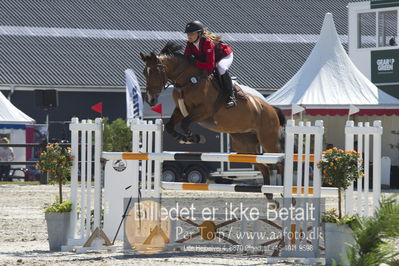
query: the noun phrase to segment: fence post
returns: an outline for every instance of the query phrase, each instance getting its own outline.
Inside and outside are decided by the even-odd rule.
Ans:
[[[94,228],[100,227],[101,216],[102,196],[101,190],[102,188],[102,169],[101,160],[103,145],[103,126],[101,118],[96,118],[95,121],[95,151],[94,164],[95,168],[94,173],[94,183],[95,181],[94,188],[95,192],[94,207]]]
[[[154,175],[154,188],[155,196],[154,194],[155,199],[160,200],[161,194],[160,196],[161,191],[162,167],[162,162],[158,160],[157,160],[153,162],[155,163]],[[163,123],[161,119],[157,119],[155,123],[156,124],[155,137],[155,153],[160,153],[162,152],[163,142]]]
[[[133,168],[132,175],[133,173],[132,180],[132,197],[137,200],[139,188],[140,183],[139,182],[140,169],[139,171],[139,160],[135,160],[131,162]],[[140,131],[136,130],[135,127],[141,124],[141,120],[137,118],[134,118],[131,124],[132,136],[132,152],[140,152],[140,140],[141,134],[140,136]]]
[[[381,193],[381,138],[383,131],[382,124],[381,126],[381,121],[377,120],[379,121],[374,121],[373,125],[376,129],[375,135],[374,133],[373,136],[373,208],[374,206],[373,211],[377,209],[379,206],[379,201]]]
[[[293,197],[292,196],[292,192],[293,174],[293,163],[294,157],[293,159],[294,151],[294,134],[295,134],[293,130],[295,126],[295,120],[288,120],[287,123],[285,133],[286,131],[285,144],[285,150],[284,181],[284,197],[289,198]]]
[[[71,154],[73,158],[72,166],[71,171],[71,201],[72,205],[71,207],[70,226],[69,235],[68,239],[74,239],[76,236],[76,232],[77,210],[77,194],[78,172],[78,168],[79,156],[78,152],[79,140],[79,132],[76,126],[79,122],[79,119],[76,117],[72,117],[70,126],[71,134]]]
[[[313,182],[314,192],[313,196],[317,198],[321,198],[321,177],[320,170],[317,166],[317,163],[321,160],[322,156],[322,143],[324,132],[324,127],[323,122],[322,120],[318,120],[315,122],[315,126],[319,128],[319,133],[318,131],[316,135],[315,133],[314,148],[314,157]]]
[[[354,134],[349,129],[354,127],[354,121],[349,121],[349,119],[346,123],[345,130],[345,149],[346,151],[355,149],[354,148]],[[345,213],[349,215],[353,215],[353,200],[354,200],[353,196],[353,192],[354,188],[353,187],[353,182],[348,188],[346,191],[345,196]]]

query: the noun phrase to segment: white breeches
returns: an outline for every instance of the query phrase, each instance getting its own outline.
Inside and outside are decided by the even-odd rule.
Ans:
[[[218,62],[216,66],[220,75],[222,75],[226,73],[226,72],[230,67],[233,61],[233,52],[223,58]]]

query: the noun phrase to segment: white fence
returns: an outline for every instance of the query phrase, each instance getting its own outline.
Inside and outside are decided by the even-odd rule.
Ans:
[[[67,245],[61,249],[68,250],[76,246],[83,246],[88,240],[95,229],[100,227],[102,205],[101,200],[102,195],[101,186],[101,169],[102,143],[102,121],[99,117],[93,122],[90,120],[82,120],[80,123],[77,118],[73,118],[70,125],[71,135],[71,139],[73,162],[71,174],[71,197],[72,207],[69,234]],[[80,184],[77,182],[80,175]],[[94,176],[94,187],[92,184]]]
[[[347,214],[352,214],[356,213],[362,215],[371,215],[378,206],[381,193],[381,140],[383,129],[381,125],[381,121],[375,121],[371,127],[369,122],[363,123],[360,121],[356,127],[353,121],[347,121],[345,129],[345,150],[351,150],[355,149],[362,155],[365,178],[359,178],[357,181],[357,186],[355,190],[353,185],[348,188],[345,195],[345,210]],[[372,191],[369,190],[370,168],[371,157],[372,158],[373,172],[373,182]],[[370,202],[370,195],[372,199]]]

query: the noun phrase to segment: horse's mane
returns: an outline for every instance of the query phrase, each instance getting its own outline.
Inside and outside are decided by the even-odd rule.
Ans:
[[[168,41],[164,47],[161,51],[160,54],[163,55],[183,55],[180,52],[181,48],[182,50],[182,45],[181,45],[177,43],[172,41]]]

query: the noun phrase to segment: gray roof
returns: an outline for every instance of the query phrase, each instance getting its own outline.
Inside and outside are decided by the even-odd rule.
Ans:
[[[2,0],[0,3],[2,12],[1,21],[3,25],[44,27],[105,29],[171,31],[183,31],[185,23],[194,19],[200,20],[210,27],[210,30],[217,32],[283,33],[318,34],[326,11],[334,14],[339,34],[347,34],[347,13],[346,6],[349,0],[253,0],[249,1],[235,0],[224,1],[218,0],[187,1],[179,0],[148,0],[144,1],[130,0],[92,0],[88,1],[76,0],[52,0],[40,1]]]
[[[139,52],[159,51],[165,45],[165,41],[135,40],[120,40],[79,38],[9,36],[0,36],[0,40],[3,44],[3,66],[0,71],[0,84],[48,85],[107,86],[124,86],[124,70],[131,67],[138,75],[140,84],[145,84],[142,74],[144,63],[140,60]],[[277,88],[281,86],[293,76],[300,67],[313,47],[313,44],[305,43],[234,42],[231,45],[235,51],[235,60],[231,69],[231,74],[237,77],[240,83],[256,88]]]
[[[256,33],[311,34],[319,34],[325,12],[333,12],[339,34],[347,34],[347,0],[304,0],[300,1],[282,0],[256,0],[244,5],[241,1],[229,1],[207,0],[190,2],[175,0],[164,1],[160,0],[136,1],[123,0],[109,1],[105,0],[79,1],[74,0],[28,1],[2,0],[0,4],[2,10],[1,25],[10,26],[92,29],[180,31],[187,21],[195,17],[208,25],[212,25],[211,30],[217,32]],[[131,68],[138,74],[140,85],[145,84],[141,73],[144,65],[139,56],[139,52],[160,51],[167,40],[143,39],[106,38],[9,35],[2,33],[0,37],[2,45],[2,66],[0,70],[0,84],[30,85],[89,86],[124,86],[124,69]],[[279,88],[292,77],[305,61],[314,45],[312,42],[291,43],[279,42],[271,42],[231,41],[235,59],[230,72],[237,77],[240,83],[256,88]]]

